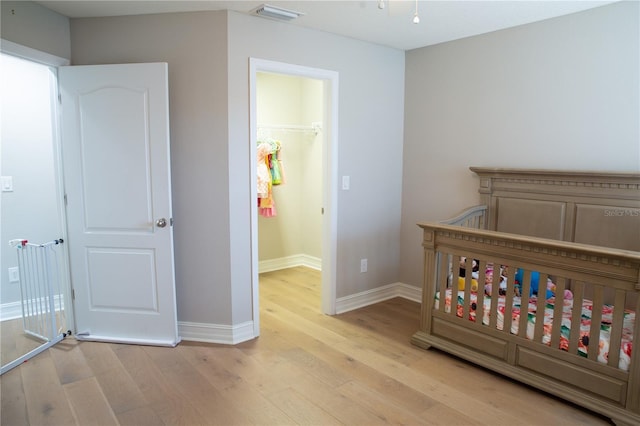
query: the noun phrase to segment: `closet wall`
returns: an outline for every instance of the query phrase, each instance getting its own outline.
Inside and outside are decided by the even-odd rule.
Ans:
[[[288,129],[287,126],[299,126],[310,127],[313,122],[323,123],[323,82],[319,80],[258,72],[256,97],[257,105],[258,140],[269,137],[280,141],[285,180],[284,184],[273,186],[273,194],[277,215],[273,217],[258,217],[259,271],[263,272],[302,264],[319,269],[321,265],[322,222],[322,164],[323,132]]]

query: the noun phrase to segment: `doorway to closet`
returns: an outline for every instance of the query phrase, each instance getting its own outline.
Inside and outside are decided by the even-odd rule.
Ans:
[[[252,175],[254,204],[252,208],[252,260],[254,323],[255,336],[259,335],[260,300],[259,295],[263,284],[276,291],[268,293],[266,287],[264,296],[278,299],[285,303],[302,303],[301,297],[303,293],[308,307],[318,313],[335,314],[336,201],[337,147],[337,101],[338,75],[334,72],[263,60],[251,59],[251,85]],[[265,187],[263,178],[267,173],[270,180],[270,188]]]
[[[323,81],[304,77],[260,72],[256,75],[256,92],[258,133],[257,137],[258,209],[258,253],[259,283],[262,300],[276,301],[282,306],[294,309],[297,304],[313,311],[319,311],[321,307],[322,225],[322,193],[323,181],[322,158],[324,132],[322,127],[324,110]]]

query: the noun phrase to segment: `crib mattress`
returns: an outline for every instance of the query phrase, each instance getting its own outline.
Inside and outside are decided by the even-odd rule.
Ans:
[[[619,361],[619,369],[628,371],[631,358],[633,332],[635,321],[635,312],[625,309]],[[603,305],[597,361],[607,364],[610,344],[610,331],[614,307],[610,305]],[[586,357],[590,346],[589,341],[593,304],[590,299],[583,299],[581,316],[580,335],[578,342],[578,354]],[[569,346],[573,300],[564,300],[562,312],[562,327],[560,335],[560,349],[567,351]],[[552,324],[554,313],[554,298],[546,300],[542,343],[550,346]],[[536,298],[531,297],[528,304],[528,315],[526,336],[529,340],[533,340],[535,327],[537,307]],[[519,321],[522,310],[520,297],[513,297],[511,333],[517,335],[519,330]],[[505,296],[499,296],[498,303],[496,327],[501,331],[504,327]],[[491,297],[485,295],[483,303],[483,314],[482,323],[488,326],[490,322]],[[465,291],[457,291],[456,315],[462,318]],[[445,310],[449,314],[451,307],[452,289],[446,289]],[[435,294],[435,309],[439,309],[440,297],[440,291]],[[472,308],[468,319],[476,322],[476,311]],[[470,305],[477,303],[477,294],[471,293]]]

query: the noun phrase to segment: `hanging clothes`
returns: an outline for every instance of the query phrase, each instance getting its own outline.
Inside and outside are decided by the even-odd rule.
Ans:
[[[281,155],[282,151],[281,147],[277,152],[276,155],[276,161],[278,165],[279,170],[279,174],[280,184],[284,184],[285,182],[285,176],[283,162]]]
[[[257,150],[257,168],[258,200],[259,214],[264,217],[271,217],[276,216],[276,212],[275,203],[273,199],[273,185],[279,185],[283,183],[282,174],[282,163],[279,157],[281,150],[281,145],[280,141],[270,140],[260,141]]]
[[[257,190],[258,198],[262,198],[267,197],[270,191],[269,187],[271,183],[271,175],[269,167],[267,163],[271,150],[271,146],[266,143],[260,143],[257,148]]]

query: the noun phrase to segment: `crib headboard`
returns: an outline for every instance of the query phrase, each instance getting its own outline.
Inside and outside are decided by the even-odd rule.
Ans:
[[[590,244],[636,251],[640,251],[640,173],[633,173],[528,169],[514,169],[470,167],[480,177],[479,188],[482,204],[488,206],[486,229],[525,235]]]

